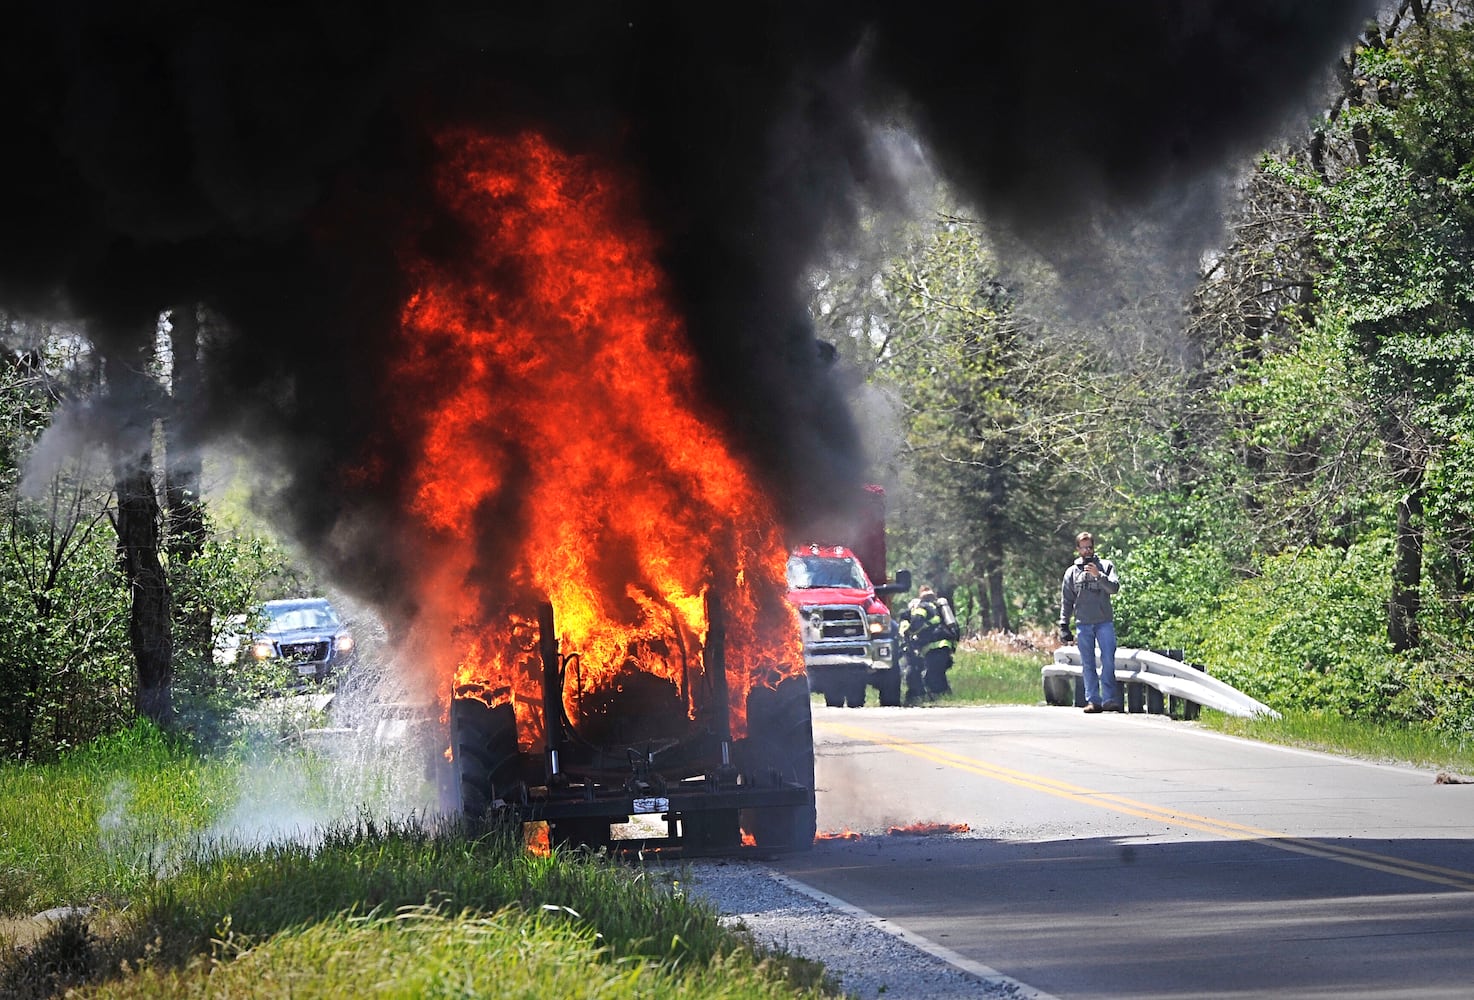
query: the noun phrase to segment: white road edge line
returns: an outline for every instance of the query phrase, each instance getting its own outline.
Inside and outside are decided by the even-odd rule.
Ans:
[[[1317,759],[1327,763],[1345,764],[1427,778],[1436,775],[1440,769],[1436,767],[1427,767],[1401,762],[1375,760],[1308,748],[1283,745],[1217,731],[1195,726],[1182,731],[1206,738],[1251,745],[1258,748],[1276,750],[1286,754]]]
[[[1028,1000],[1059,1000],[1061,999],[1010,977],[986,965],[976,962],[874,914],[785,874],[769,869],[770,876],[782,885],[863,921],[876,929],[893,936],[981,980],[987,985],[1013,989],[1018,997]]]

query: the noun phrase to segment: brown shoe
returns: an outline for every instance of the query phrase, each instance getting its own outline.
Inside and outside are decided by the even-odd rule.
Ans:
[[[1093,703],[1089,703],[1084,706],[1083,711],[1086,714],[1098,714],[1102,712],[1102,708],[1100,705]]]

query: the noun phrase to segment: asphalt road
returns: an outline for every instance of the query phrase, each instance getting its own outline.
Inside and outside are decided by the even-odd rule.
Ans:
[[[859,834],[858,839],[831,839],[777,864],[791,878],[854,905],[973,964],[1059,998],[1395,998],[1474,998],[1474,784],[1437,784],[1435,772],[1380,765],[1229,738],[1156,715],[1086,715],[1073,708],[1015,707],[847,710],[814,707],[820,834]],[[949,836],[887,832],[920,824],[967,824],[969,833]]]

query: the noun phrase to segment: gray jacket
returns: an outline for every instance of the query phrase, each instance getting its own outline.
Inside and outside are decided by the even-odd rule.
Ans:
[[[1111,596],[1119,591],[1121,585],[1112,562],[1095,555],[1092,560],[1102,572],[1099,577],[1093,577],[1084,570],[1085,561],[1078,557],[1066,571],[1062,580],[1060,626],[1067,626],[1072,616],[1080,623],[1095,624],[1113,620]]]

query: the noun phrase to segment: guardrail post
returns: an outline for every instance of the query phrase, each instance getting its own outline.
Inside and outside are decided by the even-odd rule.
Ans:
[[[1184,720],[1191,721],[1198,720],[1201,707],[1197,702],[1187,701],[1184,706],[1184,712],[1183,716]],[[1199,664],[1188,664],[1194,669],[1200,672],[1205,672],[1205,667]]]
[[[1145,710],[1145,685],[1140,682],[1129,682],[1125,685],[1126,691],[1126,708],[1129,713],[1140,714]]]
[[[1200,706],[1196,703],[1182,697],[1174,695],[1169,697],[1167,707],[1167,713],[1171,718],[1189,721],[1198,718]],[[1180,662],[1185,662],[1185,651],[1181,649],[1160,649],[1152,651]]]

